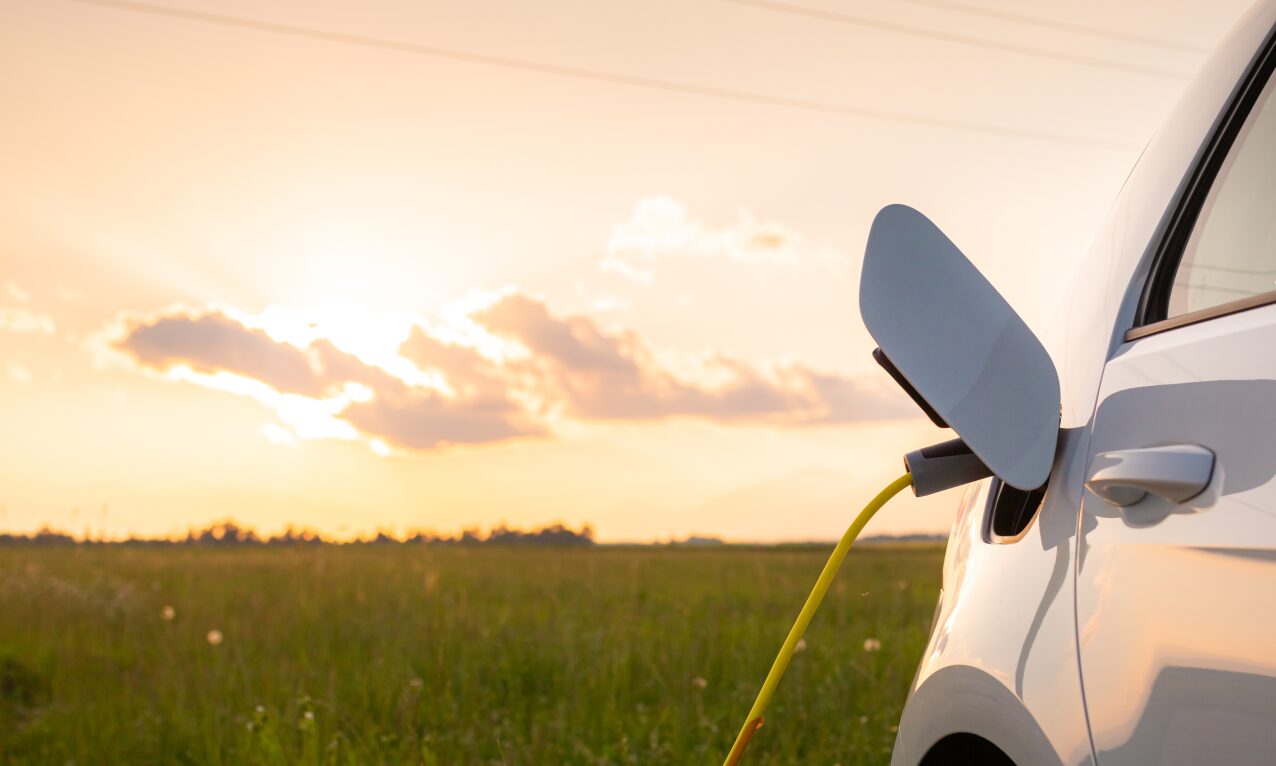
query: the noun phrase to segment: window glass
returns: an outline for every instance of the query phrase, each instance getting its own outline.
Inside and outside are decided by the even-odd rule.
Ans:
[[[1167,318],[1216,306],[1259,294],[1276,291],[1276,104],[1272,94],[1274,81],[1269,81],[1237,138],[1204,203],[1186,247],[1171,288]]]

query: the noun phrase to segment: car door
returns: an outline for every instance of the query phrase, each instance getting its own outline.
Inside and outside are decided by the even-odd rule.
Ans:
[[[1078,654],[1091,733],[1099,765],[1276,763],[1276,425],[1276,111],[1270,44],[1241,85],[1173,215],[1150,274],[1135,325],[1105,367],[1093,423],[1076,574]]]

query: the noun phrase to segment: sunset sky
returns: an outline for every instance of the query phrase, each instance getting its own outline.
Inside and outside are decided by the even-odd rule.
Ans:
[[[1203,58],[1249,3],[1244,0],[1021,1],[1011,0],[626,0],[302,2],[298,0],[165,0],[167,4],[50,0],[0,5],[0,529],[28,531],[46,524],[78,533],[167,535],[229,516],[270,533],[291,522],[346,537],[375,531],[591,523],[605,542],[712,534],[738,540],[832,539],[870,492],[899,474],[903,452],[950,436],[930,426],[874,364],[855,300],[867,224],[884,204],[903,201],[928,213],[1042,334],[1054,318],[1063,284],[1139,152]],[[900,500],[870,532],[946,531],[955,497]]]

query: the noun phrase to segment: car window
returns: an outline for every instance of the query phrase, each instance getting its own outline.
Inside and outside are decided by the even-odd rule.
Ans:
[[[1248,118],[1212,186],[1186,245],[1172,284],[1168,304],[1167,319],[1276,290],[1276,102],[1272,94],[1276,80],[1269,80]]]

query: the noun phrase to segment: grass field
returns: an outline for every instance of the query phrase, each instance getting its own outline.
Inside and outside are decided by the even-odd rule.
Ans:
[[[0,763],[139,763],[718,764],[829,549],[459,548],[366,545],[341,547],[239,548],[10,547],[0,552]],[[901,705],[926,638],[939,588],[942,548],[867,546],[854,550],[794,661],[746,761],[750,764],[870,764],[887,762]]]

